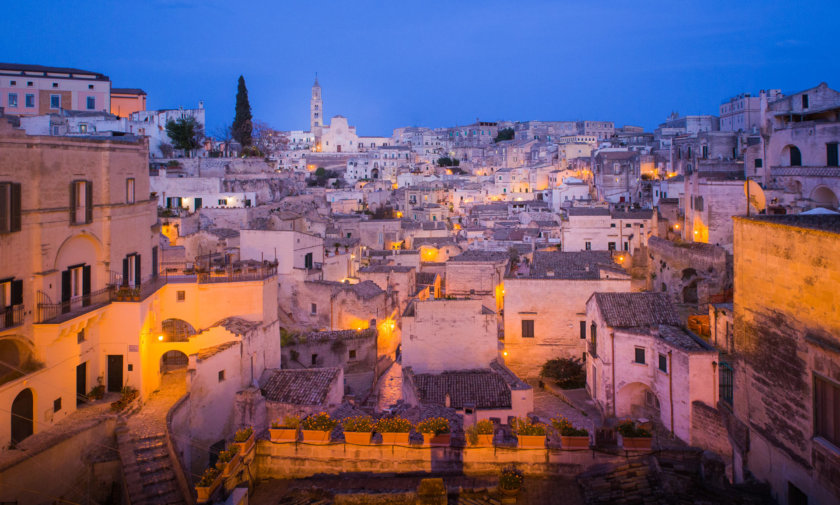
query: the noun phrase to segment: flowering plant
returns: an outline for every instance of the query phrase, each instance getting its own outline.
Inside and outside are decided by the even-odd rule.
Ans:
[[[436,435],[450,433],[450,425],[448,420],[441,417],[436,417],[423,420],[417,425],[417,431],[424,433],[432,433]]]
[[[221,472],[215,467],[211,467],[206,469],[201,478],[197,484],[198,487],[208,487],[214,483]]]
[[[398,416],[379,419],[374,426],[374,431],[381,433],[407,433],[411,431],[412,427],[412,423],[408,420]]]
[[[562,416],[551,420],[552,426],[563,436],[588,436],[588,430],[575,428],[573,424],[565,417]]]
[[[357,416],[345,418],[341,422],[342,426],[345,432],[372,432],[374,428],[375,424],[371,416]]]
[[[299,416],[285,416],[282,421],[278,420],[271,422],[271,429],[297,429],[300,425],[300,420]]]
[[[305,430],[320,431],[331,431],[337,425],[337,421],[325,412],[321,412],[315,415],[311,415],[302,420],[300,424],[301,428]]]
[[[516,418],[512,423],[512,427],[516,434],[526,436],[544,436],[546,433],[546,425],[541,423],[533,423],[529,418]]]
[[[633,438],[651,438],[652,434],[647,430],[639,427],[632,420],[628,419],[618,424],[617,429],[620,434],[624,437]]]
[[[249,428],[244,428],[237,431],[234,436],[234,443],[241,443],[245,442],[250,438],[253,433],[253,427],[247,427]]]
[[[482,420],[466,429],[466,433],[468,440],[472,445],[477,445],[479,441],[478,435],[490,435],[494,434],[494,426],[492,422],[488,420]]]
[[[523,473],[514,466],[511,465],[503,468],[500,475],[499,482],[499,487],[503,489],[512,490],[519,489],[524,481]]]

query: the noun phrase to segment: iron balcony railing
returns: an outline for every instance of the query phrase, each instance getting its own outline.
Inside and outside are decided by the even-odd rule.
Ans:
[[[22,325],[24,321],[24,305],[21,304],[4,308],[0,308],[0,330],[6,329]]]
[[[57,303],[52,303],[47,294],[43,292],[39,291],[39,298],[36,323],[59,323],[108,304],[112,300],[114,293],[114,286],[106,286],[108,287],[79,296],[75,297],[68,300]]]

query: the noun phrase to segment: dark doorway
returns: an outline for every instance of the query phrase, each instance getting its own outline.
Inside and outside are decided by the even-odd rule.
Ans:
[[[197,211],[202,208],[202,202],[203,204],[202,198],[195,198],[195,211]]]
[[[107,360],[107,390],[110,392],[121,392],[123,385],[123,355],[108,355]]]
[[[807,495],[800,489],[792,483],[788,481],[788,505],[808,505],[809,500]]]
[[[697,281],[693,281],[688,285],[683,288],[683,303],[690,304],[698,304],[698,296]]]
[[[32,391],[29,389],[25,389],[17,395],[12,404],[11,415],[11,442],[13,446],[33,434],[33,422],[34,404]]]
[[[87,400],[86,394],[87,390],[86,379],[86,362],[77,366],[76,371],[76,392],[77,398],[76,402],[77,406]]]

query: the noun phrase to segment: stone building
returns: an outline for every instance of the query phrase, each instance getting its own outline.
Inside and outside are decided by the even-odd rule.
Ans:
[[[502,303],[503,277],[509,261],[509,256],[507,252],[468,250],[460,255],[450,258],[445,267],[445,296],[466,297],[482,300],[488,308],[501,309]]]
[[[547,360],[559,357],[582,358],[586,350],[586,321],[585,310],[587,301],[594,292],[629,292],[631,288],[630,276],[614,260],[610,253],[605,251],[563,252],[550,252],[536,251],[531,264],[511,272],[504,279],[504,363],[520,377],[537,378],[541,367]]]
[[[840,244],[840,216],[765,216],[735,219],[735,247],[734,352],[726,359],[733,370],[734,386],[720,395],[736,418],[727,423],[733,447],[736,480],[742,479],[747,471],[760,480],[770,484],[774,498],[783,504],[806,503],[836,503],[840,498],[840,320],[838,314],[837,283],[840,278],[840,261],[836,253]]]
[[[649,257],[648,266],[648,290],[667,293],[674,303],[705,305],[713,298],[731,298],[732,283],[731,258],[723,248],[709,244],[676,242],[657,237],[650,237],[648,244]]]
[[[698,337],[683,329],[678,314],[666,295],[655,293],[594,293],[587,302],[586,314],[589,330],[587,365],[587,389],[605,418],[622,418],[647,419],[659,423],[683,441],[690,442],[694,401],[715,406],[718,380],[716,370],[717,351]]]
[[[275,369],[266,371],[260,381],[260,387],[264,400],[266,425],[260,428],[264,429],[268,428],[268,423],[275,421],[281,421],[287,416],[296,416],[303,417],[321,412],[329,412],[340,405],[344,396],[344,383],[343,370],[337,367],[290,370]]]
[[[594,187],[600,200],[612,203],[631,203],[640,201],[640,166],[638,153],[624,149],[596,150],[592,156],[592,172],[594,176]]]

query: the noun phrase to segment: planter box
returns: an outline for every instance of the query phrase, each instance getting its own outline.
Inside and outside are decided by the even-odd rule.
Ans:
[[[297,441],[297,429],[283,428],[269,428],[270,439],[272,443],[288,443]]]
[[[390,433],[382,432],[382,445],[392,445],[409,446],[409,432],[401,433]]]
[[[344,434],[346,443],[356,445],[370,445],[372,434],[371,432],[349,432],[345,431]]]
[[[424,441],[423,445],[433,447],[449,447],[451,440],[451,433],[447,433],[443,434],[435,435],[431,433],[423,433]]]
[[[240,464],[241,460],[241,456],[237,453],[231,461],[227,462],[221,470],[221,477],[226,478],[234,474],[238,471]]]
[[[478,441],[472,446],[477,447],[489,447],[493,446],[493,440],[494,434],[477,434]]]
[[[517,435],[519,448],[538,448],[542,449],[545,448],[546,435]]]
[[[572,450],[589,449],[590,445],[590,439],[588,435],[586,436],[561,436],[561,441],[562,449],[567,450]]]
[[[204,503],[208,502],[213,494],[219,486],[222,481],[221,473],[210,486],[195,486],[197,497],[197,503]]]
[[[634,450],[651,451],[652,437],[624,437],[619,434],[618,437],[619,444],[626,450]]]
[[[326,444],[330,443],[330,431],[306,430],[301,430],[303,441],[304,443],[317,444]]]
[[[235,445],[239,446],[239,451],[238,455],[243,458],[250,453],[250,452],[255,446],[255,432],[252,432],[251,436],[244,442],[239,443],[235,442],[231,445]]]

